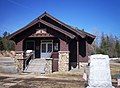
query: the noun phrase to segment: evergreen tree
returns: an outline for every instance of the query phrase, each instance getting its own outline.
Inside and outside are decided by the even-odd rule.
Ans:
[[[2,37],[0,37],[0,51],[4,50],[2,39]]]
[[[110,56],[111,57],[120,57],[120,42],[119,38],[115,36],[115,37],[111,35],[109,36],[102,33],[100,43],[98,46],[96,42],[95,46],[96,44],[95,48],[96,46],[96,53],[101,54],[106,54]]]
[[[120,57],[120,40],[119,42],[117,38],[115,46],[116,57]]]
[[[11,40],[10,40],[7,38],[9,34],[8,32],[4,32],[3,35],[3,37],[0,37],[0,50],[2,51],[3,50],[8,51],[15,50],[15,42]]]

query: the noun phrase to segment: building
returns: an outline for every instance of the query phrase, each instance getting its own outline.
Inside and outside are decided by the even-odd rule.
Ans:
[[[35,19],[27,25],[24,27],[15,32],[9,36],[9,40],[10,39],[16,42],[15,50],[18,51],[23,51],[30,50],[34,51],[34,59],[43,59],[48,60],[48,58],[51,62],[51,70],[52,72],[57,71],[67,71],[73,68],[79,67],[79,62],[87,62],[88,60],[88,55],[89,49],[87,48],[91,45],[95,38],[95,36],[86,32],[70,26],[60,21],[54,17],[49,14],[45,12],[40,16]],[[23,58],[24,60],[24,57]]]

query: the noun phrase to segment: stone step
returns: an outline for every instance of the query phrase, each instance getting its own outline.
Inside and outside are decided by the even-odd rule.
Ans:
[[[37,72],[42,71],[44,71],[46,69],[44,68],[33,68],[29,69],[27,69],[27,71],[31,71],[32,69],[32,72],[35,71],[39,71]]]
[[[14,57],[0,57],[1,60],[4,59],[2,60],[11,59]]]
[[[8,66],[15,65],[15,62],[1,62],[0,60],[0,66]]]
[[[0,66],[0,72],[5,73],[17,73],[18,72],[17,67],[13,65],[14,66]]]
[[[32,73],[36,72],[41,73],[45,73],[45,69],[46,61],[45,59],[32,59],[29,64],[27,68],[26,66],[26,70],[25,68],[24,72],[34,72]]]
[[[8,57],[0,57],[0,72],[5,73],[17,73],[18,71],[18,69],[14,60],[14,58]]]
[[[29,65],[37,66],[38,65],[44,65],[46,63],[37,64],[39,63],[33,63],[35,64],[31,63]]]

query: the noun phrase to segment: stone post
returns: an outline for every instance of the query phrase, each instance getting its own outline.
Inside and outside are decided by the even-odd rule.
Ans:
[[[23,72],[23,68],[24,60],[23,55],[23,51],[16,51],[15,60],[16,63],[18,68],[19,73]]]
[[[45,74],[53,73],[52,72],[52,58],[46,58],[46,63],[45,70]]]
[[[61,71],[59,72],[64,71],[68,71],[69,69],[69,51],[59,51],[59,56],[58,67],[58,71]]]

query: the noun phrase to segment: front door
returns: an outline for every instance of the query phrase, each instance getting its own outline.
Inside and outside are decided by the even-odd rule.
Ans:
[[[42,40],[41,43],[41,58],[50,58],[51,56],[51,54],[53,50],[53,44],[52,40]]]

